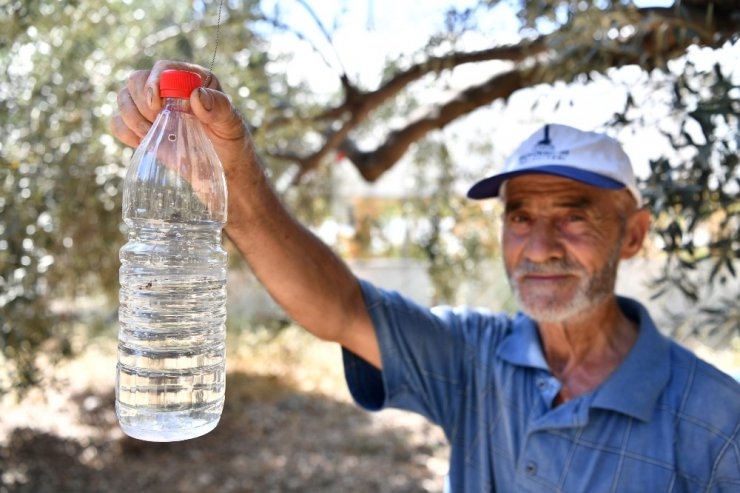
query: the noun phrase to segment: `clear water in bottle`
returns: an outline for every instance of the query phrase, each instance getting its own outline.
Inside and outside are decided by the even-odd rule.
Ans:
[[[200,83],[200,76],[189,72],[163,73],[160,89],[165,106],[132,158],[124,185],[123,218],[128,230],[128,241],[121,249],[118,364],[116,379],[116,412],[123,431],[132,437],[152,441],[173,441],[193,438],[211,431],[218,423],[224,403],[225,385],[226,253],[221,244],[221,232],[226,219],[226,186],[222,168],[209,140],[190,110],[189,95]],[[167,92],[173,86],[180,91]]]

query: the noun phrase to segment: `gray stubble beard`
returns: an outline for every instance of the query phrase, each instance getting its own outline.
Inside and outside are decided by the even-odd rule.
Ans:
[[[561,323],[581,317],[601,304],[609,297],[613,295],[622,242],[618,242],[609,254],[608,260],[602,269],[589,278],[585,278],[585,269],[575,261],[567,259],[552,261],[544,263],[535,263],[526,260],[511,273],[507,267],[507,275],[514,294],[519,305],[525,313],[535,321],[551,323]],[[536,273],[543,274],[551,273],[556,274],[573,273],[579,275],[581,280],[574,296],[567,302],[563,304],[554,304],[554,300],[546,299],[551,295],[552,291],[534,294],[534,300],[524,300],[517,279],[523,275]]]

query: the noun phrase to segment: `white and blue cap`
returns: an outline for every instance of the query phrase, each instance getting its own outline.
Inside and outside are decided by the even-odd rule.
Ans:
[[[522,143],[519,147],[506,161],[502,172],[484,179],[473,185],[468,192],[468,197],[474,199],[484,199],[498,196],[505,181],[519,175],[535,173],[554,175],[579,181],[594,186],[610,190],[627,189],[635,199],[637,205],[641,206],[641,195],[638,189],[630,160],[618,141],[603,134],[583,131],[569,126],[558,124],[548,124],[538,130]]]

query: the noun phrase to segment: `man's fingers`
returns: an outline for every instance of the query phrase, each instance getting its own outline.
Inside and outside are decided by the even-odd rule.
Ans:
[[[123,88],[118,94],[117,100],[120,113],[119,114],[123,122],[129,130],[141,138],[145,136],[151,126],[151,121],[141,113],[132,96],[128,88]]]
[[[141,116],[151,122],[155,119],[159,111],[159,108],[153,108],[148,97],[146,82],[150,74],[150,70],[137,70],[129,75],[127,82],[126,89],[131,101]],[[119,106],[121,103],[121,95],[119,92]]]
[[[130,129],[124,122],[121,114],[116,114],[111,121],[111,130],[114,136],[122,142],[127,145],[134,148],[138,146],[141,141],[141,138],[133,132]]]

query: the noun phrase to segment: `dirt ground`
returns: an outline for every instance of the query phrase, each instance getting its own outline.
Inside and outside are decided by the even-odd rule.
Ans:
[[[287,329],[275,335],[269,331],[245,333],[228,339],[226,404],[218,428],[201,438],[176,443],[150,443],[128,438],[120,432],[114,410],[115,336],[88,345],[81,358],[49,369],[57,384],[30,392],[21,402],[7,396],[0,400],[0,493],[183,493],[280,492],[361,493],[442,492],[449,451],[441,431],[417,416],[399,411],[365,413],[352,403],[343,378],[340,352],[334,345],[318,342],[298,329]],[[723,361],[726,368],[740,368],[738,352],[725,352],[726,362],[716,353],[699,354],[715,364]]]
[[[287,344],[276,341],[267,349],[230,357],[225,408],[218,428],[203,437],[183,442],[151,443],[128,438],[120,432],[115,415],[112,379],[116,358],[108,350],[91,353],[58,371],[60,386],[30,393],[21,403],[3,399],[0,415],[0,493],[177,492],[185,493],[270,492],[442,492],[448,452],[441,431],[417,417],[396,410],[369,414],[351,404],[342,380],[338,354],[322,346],[306,349],[304,338]]]

